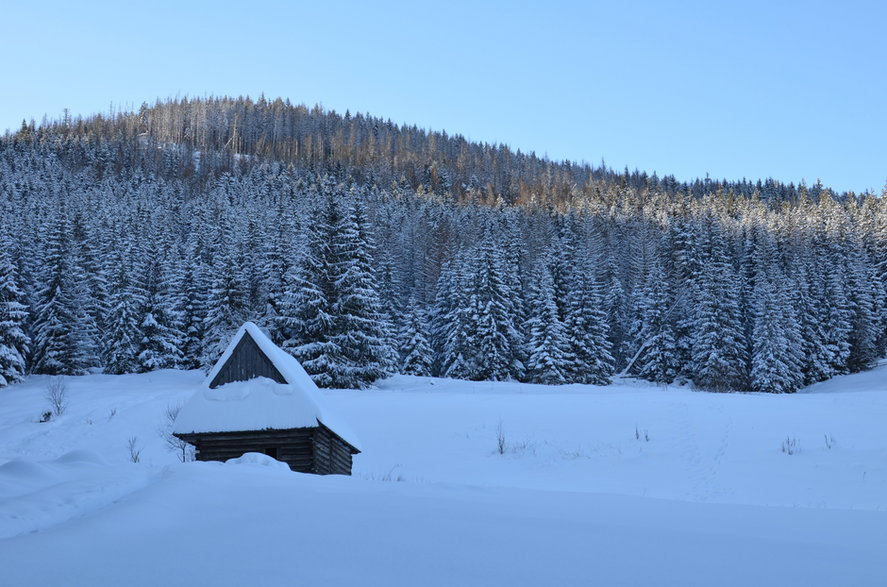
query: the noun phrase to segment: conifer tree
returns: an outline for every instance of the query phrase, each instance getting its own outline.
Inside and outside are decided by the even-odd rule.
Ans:
[[[28,314],[25,297],[18,284],[17,270],[7,251],[9,245],[5,237],[0,240],[0,388],[22,380],[26,372],[25,358],[28,352],[29,339],[24,330]]]
[[[609,326],[603,306],[604,297],[593,266],[586,257],[582,262],[577,260],[578,266],[573,269],[572,283],[567,295],[565,331],[567,335],[568,357],[572,363],[569,369],[568,378],[570,382],[604,385],[609,384],[614,370],[614,359],[610,351]]]
[[[111,292],[108,303],[108,309],[103,356],[104,372],[111,374],[122,374],[138,371],[138,348],[140,333],[139,317],[143,304],[143,293],[133,284],[124,258],[119,258],[112,282]]]
[[[408,310],[399,335],[400,346],[400,373],[408,375],[427,376],[432,374],[433,352],[428,342],[425,314],[419,306],[417,301],[413,296],[408,303]]]
[[[669,310],[673,304],[668,295],[666,279],[666,275],[660,263],[654,260],[649,266],[641,288],[637,294],[638,301],[637,306],[638,312],[636,321],[630,329],[633,335],[635,352],[633,363],[630,363],[631,373],[650,381],[662,383],[671,383],[679,375],[680,367],[677,363],[678,356],[672,323],[668,315]]]
[[[93,330],[87,311],[83,275],[78,266],[67,229],[67,222],[63,213],[59,213],[48,227],[41,265],[43,267],[36,296],[33,330],[33,363],[35,372],[54,375],[82,375],[93,363],[94,343],[91,338]]]
[[[527,358],[527,340],[528,336],[526,330],[528,318],[527,306],[524,291],[525,278],[522,261],[526,251],[526,247],[522,240],[522,236],[515,214],[507,215],[502,229],[505,233],[504,254],[503,258],[505,281],[510,291],[512,300],[512,321],[514,327],[510,343],[512,360],[510,368],[511,377],[516,380],[523,381],[525,377]]]
[[[204,323],[204,344],[202,365],[205,370],[209,370],[222,354],[230,339],[249,316],[249,310],[247,306],[247,287],[240,273],[241,264],[234,250],[235,242],[228,229],[223,231],[222,241],[214,253],[214,260]]]
[[[614,258],[611,256],[605,269],[603,306],[608,319],[608,334],[610,341],[609,347],[616,366],[620,369],[625,363],[626,331],[628,324],[628,298],[624,284]]]
[[[467,284],[468,280],[464,270],[464,255],[460,254],[453,260],[444,264],[438,281],[435,299],[434,314],[432,319],[434,346],[437,352],[436,373],[443,377],[468,378],[470,373],[469,358],[471,354],[468,289]]]
[[[770,272],[759,272],[754,294],[755,308],[750,377],[752,390],[779,393],[795,392],[803,383],[803,375],[798,357],[791,351],[799,345],[799,334],[792,311],[788,304],[788,298],[784,297],[771,274],[776,271],[774,267]]]
[[[91,324],[94,324],[97,350],[100,355],[104,350],[102,340],[106,325],[110,294],[108,281],[113,269],[109,265],[108,261],[113,257],[112,250],[115,241],[107,236],[115,231],[109,222],[103,220],[96,226],[90,226],[84,223],[83,229],[84,235],[79,247],[80,259],[87,286],[87,311],[89,315]]]
[[[692,347],[692,370],[694,383],[701,388],[717,391],[740,390],[745,388],[747,380],[746,365],[746,346],[743,326],[739,312],[739,293],[736,274],[728,259],[720,229],[715,223],[709,227],[707,238],[707,256],[696,286],[695,304],[692,317],[691,343]]]
[[[467,357],[469,379],[506,381],[514,375],[515,354],[511,344],[518,338],[513,321],[515,314],[514,294],[509,287],[505,274],[505,266],[501,251],[489,233],[470,254],[471,266],[469,277],[468,317],[470,348],[471,354]]]
[[[532,282],[529,296],[530,308],[529,331],[529,359],[527,367],[528,378],[531,382],[546,384],[561,384],[569,382],[567,377],[572,364],[568,354],[568,341],[564,326],[558,317],[557,306],[554,299],[554,283],[546,260],[537,263],[532,275]]]
[[[884,301],[884,292],[874,269],[874,264],[868,257],[868,253],[862,243],[854,239],[846,243],[848,287],[849,304],[852,312],[851,329],[848,335],[849,351],[847,366],[851,373],[872,367],[883,352],[878,343],[884,326],[882,321]]]
[[[175,312],[172,285],[164,270],[160,258],[155,254],[150,257],[143,270],[140,288],[144,293],[144,300],[139,328],[140,336],[137,355],[139,372],[147,372],[155,370],[178,367],[182,361],[181,347],[182,343],[182,334],[178,327],[178,318]]]
[[[292,226],[295,222],[288,212],[281,209],[278,213],[278,223],[276,235],[267,255],[263,269],[265,298],[260,321],[269,333],[274,343],[281,344],[288,337],[279,330],[281,311],[283,300],[287,293],[286,277],[292,267],[298,263],[297,251],[304,249],[301,232]]]
[[[338,301],[337,271],[340,266],[338,255],[339,249],[333,245],[341,240],[338,234],[342,227],[343,216],[333,196],[329,194],[321,205],[314,211],[306,229],[306,245],[298,265],[292,267],[285,276],[285,292],[278,311],[277,329],[283,339],[283,348],[298,359],[317,385],[324,387],[335,387],[338,383],[338,367],[341,363],[343,354],[339,345],[335,305]]]
[[[192,245],[186,247],[183,259],[178,262],[170,282],[173,288],[172,297],[173,310],[177,318],[177,329],[180,333],[181,367],[185,369],[201,368],[201,364],[206,314],[207,286],[207,268],[196,253],[196,249]]]
[[[845,267],[839,265],[827,265],[820,271],[826,271],[820,282],[824,287],[821,293],[825,294],[819,301],[823,330],[824,350],[826,354],[823,375],[826,378],[849,372],[848,363],[851,351],[850,339],[853,328],[853,315],[846,289],[847,279]]]
[[[373,241],[364,205],[359,199],[354,199],[341,221],[341,227],[335,231],[331,243],[337,263],[335,267],[335,289],[337,296],[333,308],[336,325],[332,341],[339,347],[341,354],[340,361],[333,369],[334,387],[351,388],[365,388],[388,373],[394,359],[389,318],[383,311],[371,255]]]

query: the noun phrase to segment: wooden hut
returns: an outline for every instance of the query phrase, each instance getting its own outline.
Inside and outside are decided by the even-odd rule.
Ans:
[[[182,409],[177,417],[173,433],[179,438],[195,446],[197,460],[221,461],[242,456],[248,452],[263,453],[288,464],[293,471],[320,474],[351,474],[352,456],[360,452],[356,436],[324,404],[320,391],[296,359],[272,343],[256,325],[248,322],[239,329],[225,352],[208,375],[202,387]]]

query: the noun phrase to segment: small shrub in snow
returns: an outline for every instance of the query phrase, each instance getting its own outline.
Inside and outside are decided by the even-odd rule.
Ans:
[[[113,419],[117,412],[117,408],[113,408],[109,411],[108,420],[109,422]]]
[[[128,449],[131,463],[140,463],[140,456],[142,448],[138,446],[138,441],[137,437],[133,436],[128,439]]]
[[[836,443],[834,437],[828,434],[824,434],[825,443],[826,447],[830,450]]]
[[[797,454],[800,450],[800,445],[799,440],[795,437],[786,437],[781,446],[781,451],[786,454],[791,455]]]
[[[380,475],[373,473],[365,474],[361,475],[366,479],[371,481],[394,482],[405,482],[406,478],[400,473],[395,474],[395,470],[401,465],[397,464],[392,467],[387,473]]]
[[[573,460],[589,458],[583,450],[581,446],[580,446],[575,449],[567,451],[563,451],[564,457]]]
[[[640,441],[642,438],[646,442],[650,442],[650,437],[647,429],[641,430],[636,426],[635,433],[636,440]]]
[[[514,454],[521,454],[528,453],[534,455],[536,454],[536,443],[531,441],[521,441],[519,442],[514,442],[509,445],[507,449],[509,453],[510,452]]]
[[[401,482],[406,481],[402,474],[399,473],[395,475],[395,469],[399,467],[399,465],[395,465],[384,475],[380,479],[381,481],[390,482]]]
[[[175,436],[172,432],[176,420],[182,408],[182,404],[168,404],[164,412],[164,422],[159,431],[160,435],[163,439],[168,450],[176,454],[180,461],[184,463],[194,460],[194,447],[183,440]]]
[[[505,434],[503,425],[501,419],[497,425],[496,442],[496,453],[502,455],[509,453],[515,454],[530,453],[535,454],[536,443],[529,441],[508,441]]]
[[[45,396],[50,405],[53,416],[61,416],[66,410],[68,406],[67,389],[67,385],[63,377],[52,377],[48,385]]]
[[[168,423],[173,424],[176,420],[181,410],[182,406],[181,404],[168,404],[165,410],[164,414],[166,419]]]

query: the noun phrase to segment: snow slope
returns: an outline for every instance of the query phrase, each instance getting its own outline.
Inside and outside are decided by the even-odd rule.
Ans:
[[[203,379],[200,373],[167,371],[138,375],[69,378],[70,408],[54,421],[39,423],[48,378],[36,377],[0,392],[0,567],[5,585],[291,585],[300,584],[363,585],[864,585],[887,585],[887,376],[887,366],[870,372],[838,378],[793,395],[711,394],[628,381],[605,387],[581,386],[552,387],[395,377],[368,391],[324,392],[326,401],[356,430],[364,445],[351,478],[301,475],[260,454],[227,463],[179,463],[160,437],[167,405],[184,402]],[[796,438],[800,451],[788,456],[780,450],[785,437]],[[138,464],[129,462],[129,440],[134,437],[142,455]],[[498,451],[499,430],[504,440],[504,455]]]

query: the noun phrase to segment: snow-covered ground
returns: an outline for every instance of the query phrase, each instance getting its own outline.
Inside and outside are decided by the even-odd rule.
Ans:
[[[258,455],[227,463],[180,463],[161,438],[167,406],[183,403],[201,382],[201,373],[168,371],[139,375],[68,378],[68,412],[46,423],[37,422],[48,406],[44,393],[50,379],[41,376],[0,391],[0,584],[8,585],[565,585],[886,585],[887,577],[887,370],[886,365],[866,373],[834,379],[793,395],[713,394],[627,381],[604,387],[582,386],[549,387],[508,383],[478,383],[407,377],[390,378],[374,390],[327,392],[326,401],[359,435],[365,452],[355,458],[354,477],[320,477],[291,473],[284,465]],[[130,463],[130,442],[140,454],[140,463]],[[794,455],[781,450],[790,441]]]

